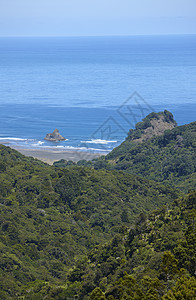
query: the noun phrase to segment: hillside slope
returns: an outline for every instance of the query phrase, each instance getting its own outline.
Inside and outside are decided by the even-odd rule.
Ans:
[[[170,203],[179,196],[179,192],[169,187],[128,174],[122,172],[102,170],[97,171],[89,168],[75,166],[68,169],[54,168],[34,159],[25,157],[16,151],[4,146],[0,145],[0,209],[1,213],[0,222],[0,248],[1,256],[0,260],[1,290],[0,299],[15,299],[21,293],[23,285],[30,285],[41,280],[55,286],[62,285],[66,280],[68,271],[78,257],[82,257],[95,246],[104,243],[117,233],[123,231],[126,226],[131,226],[139,213],[149,211],[166,203]]]
[[[25,299],[51,299],[108,300],[122,300],[126,299],[141,300],[194,300],[196,288],[195,270],[196,262],[196,251],[195,247],[196,239],[195,227],[196,209],[196,193],[192,192],[187,195],[176,200],[171,207],[165,206],[149,214],[141,213],[131,227],[124,226],[111,240],[95,247],[85,255],[79,257],[67,274],[67,279],[59,285],[55,285],[44,281],[38,281],[32,282],[22,288],[22,294]]]
[[[196,187],[196,122],[181,126],[176,126],[176,124],[171,113],[166,111],[162,113],[153,113],[148,116],[141,122],[136,125],[136,129],[130,131],[125,141],[106,156],[94,161],[93,165],[95,169],[99,169],[104,168],[110,170],[121,170],[131,174],[135,174],[153,180],[178,187],[185,191]]]
[[[164,207],[147,215],[143,213],[136,220],[135,225],[117,235],[110,241],[97,247],[90,251],[87,258],[77,262],[75,267],[68,277],[69,281],[68,288],[64,290],[64,296],[71,292],[73,297],[76,295],[80,299],[106,299],[110,300],[137,299],[145,300],[172,299],[187,299],[191,300],[195,299],[196,283],[195,275],[196,269],[196,250],[195,246],[196,240],[195,224],[196,212],[196,193],[192,192],[186,196],[181,198],[173,202],[172,208]],[[74,285],[77,280],[77,292]]]

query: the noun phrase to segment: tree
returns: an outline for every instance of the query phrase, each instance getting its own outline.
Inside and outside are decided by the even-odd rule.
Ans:
[[[165,295],[164,295],[162,299],[165,300],[174,300],[179,299],[194,300],[195,298],[196,284],[196,280],[194,277],[188,278],[184,276],[182,276],[182,277],[178,279],[176,285]]]
[[[170,251],[165,251],[163,257],[161,266],[161,270],[163,274],[163,276],[166,281],[167,287],[167,292],[169,289],[169,284],[170,282],[178,272],[178,261]]]
[[[105,294],[103,292],[99,287],[96,287],[92,292],[90,295],[90,299],[95,300],[106,300]]]

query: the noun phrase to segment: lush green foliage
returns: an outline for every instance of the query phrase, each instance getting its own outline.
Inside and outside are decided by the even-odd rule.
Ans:
[[[171,130],[166,130],[163,135],[155,137],[140,143],[135,142],[135,138],[138,134],[138,125],[135,130],[131,130],[126,140],[118,147],[113,150],[105,157],[99,158],[92,164],[96,170],[102,168],[110,170],[114,169],[118,170],[122,170],[129,173],[139,175],[146,178],[167,184],[171,184],[180,188],[184,191],[188,191],[190,189],[195,188],[196,184],[196,122],[187,125],[176,127]],[[142,124],[145,125],[145,120]],[[139,122],[139,128],[141,126]]]
[[[131,130],[125,142],[106,156],[92,162],[82,161],[75,163],[62,160],[50,166],[32,158],[28,158],[7,147],[0,145],[0,258],[0,299],[82,299],[105,299],[109,300],[126,299],[162,300],[195,299],[196,284],[195,275],[196,258],[195,245],[196,192],[190,190],[188,196],[179,191],[179,187],[184,191],[195,189],[196,183],[195,170],[196,122],[167,131],[163,135],[144,141],[136,142],[151,125],[150,121],[161,116],[167,122],[175,124],[172,114],[166,111],[163,113],[151,114],[138,124],[135,131]]]
[[[196,209],[196,192],[191,192],[190,194],[175,201],[170,209],[167,205],[147,215],[143,213],[139,215],[134,225],[130,228],[126,228],[109,242],[98,246],[90,251],[86,259],[78,262],[68,278],[73,283],[77,280],[80,285],[80,289],[76,292],[80,299],[84,299],[87,294],[91,295],[91,299],[187,299],[195,299],[196,283],[195,277],[196,253],[195,245],[196,241],[195,227]]]
[[[75,260],[79,257],[83,257],[89,249],[112,238],[116,233],[124,231],[124,227],[132,224],[136,216],[143,211],[149,211],[166,203],[170,203],[180,194],[173,189],[123,172],[100,170],[98,171],[84,167],[73,166],[68,169],[62,169],[46,165],[36,160],[25,157],[13,150],[4,146],[0,146],[0,188],[1,230],[0,234],[1,240],[0,248],[1,254],[1,274],[3,279],[1,284],[2,298],[8,299],[21,292],[21,286],[25,285],[29,286],[29,282],[35,282],[36,288],[40,287],[46,289],[45,282],[56,285],[65,283],[69,268],[73,266]]]

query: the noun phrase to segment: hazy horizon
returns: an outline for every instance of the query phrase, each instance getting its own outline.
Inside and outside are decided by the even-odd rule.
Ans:
[[[128,35],[124,34],[118,35],[113,34],[113,35],[75,35],[45,35],[41,36],[37,35],[23,35],[13,36],[15,35],[0,36],[0,38],[70,38],[74,37],[75,38],[90,37],[94,38],[99,37],[138,37],[136,36],[140,37],[145,36],[145,37],[156,36],[189,36],[187,35],[192,36],[196,35],[196,33],[165,33],[160,34],[132,34]]]
[[[39,0],[30,1],[20,0],[16,1],[10,0],[0,0],[0,37],[26,37],[71,36],[121,36],[144,35],[159,35],[196,34],[196,0],[164,0],[151,0],[147,1],[143,0],[138,0],[136,3],[129,0],[93,0],[72,0],[71,2],[67,0]]]

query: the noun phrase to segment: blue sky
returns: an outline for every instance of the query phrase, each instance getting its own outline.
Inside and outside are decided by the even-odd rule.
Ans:
[[[175,34],[196,34],[196,0],[0,0],[0,36],[79,36],[112,35],[120,35]]]

